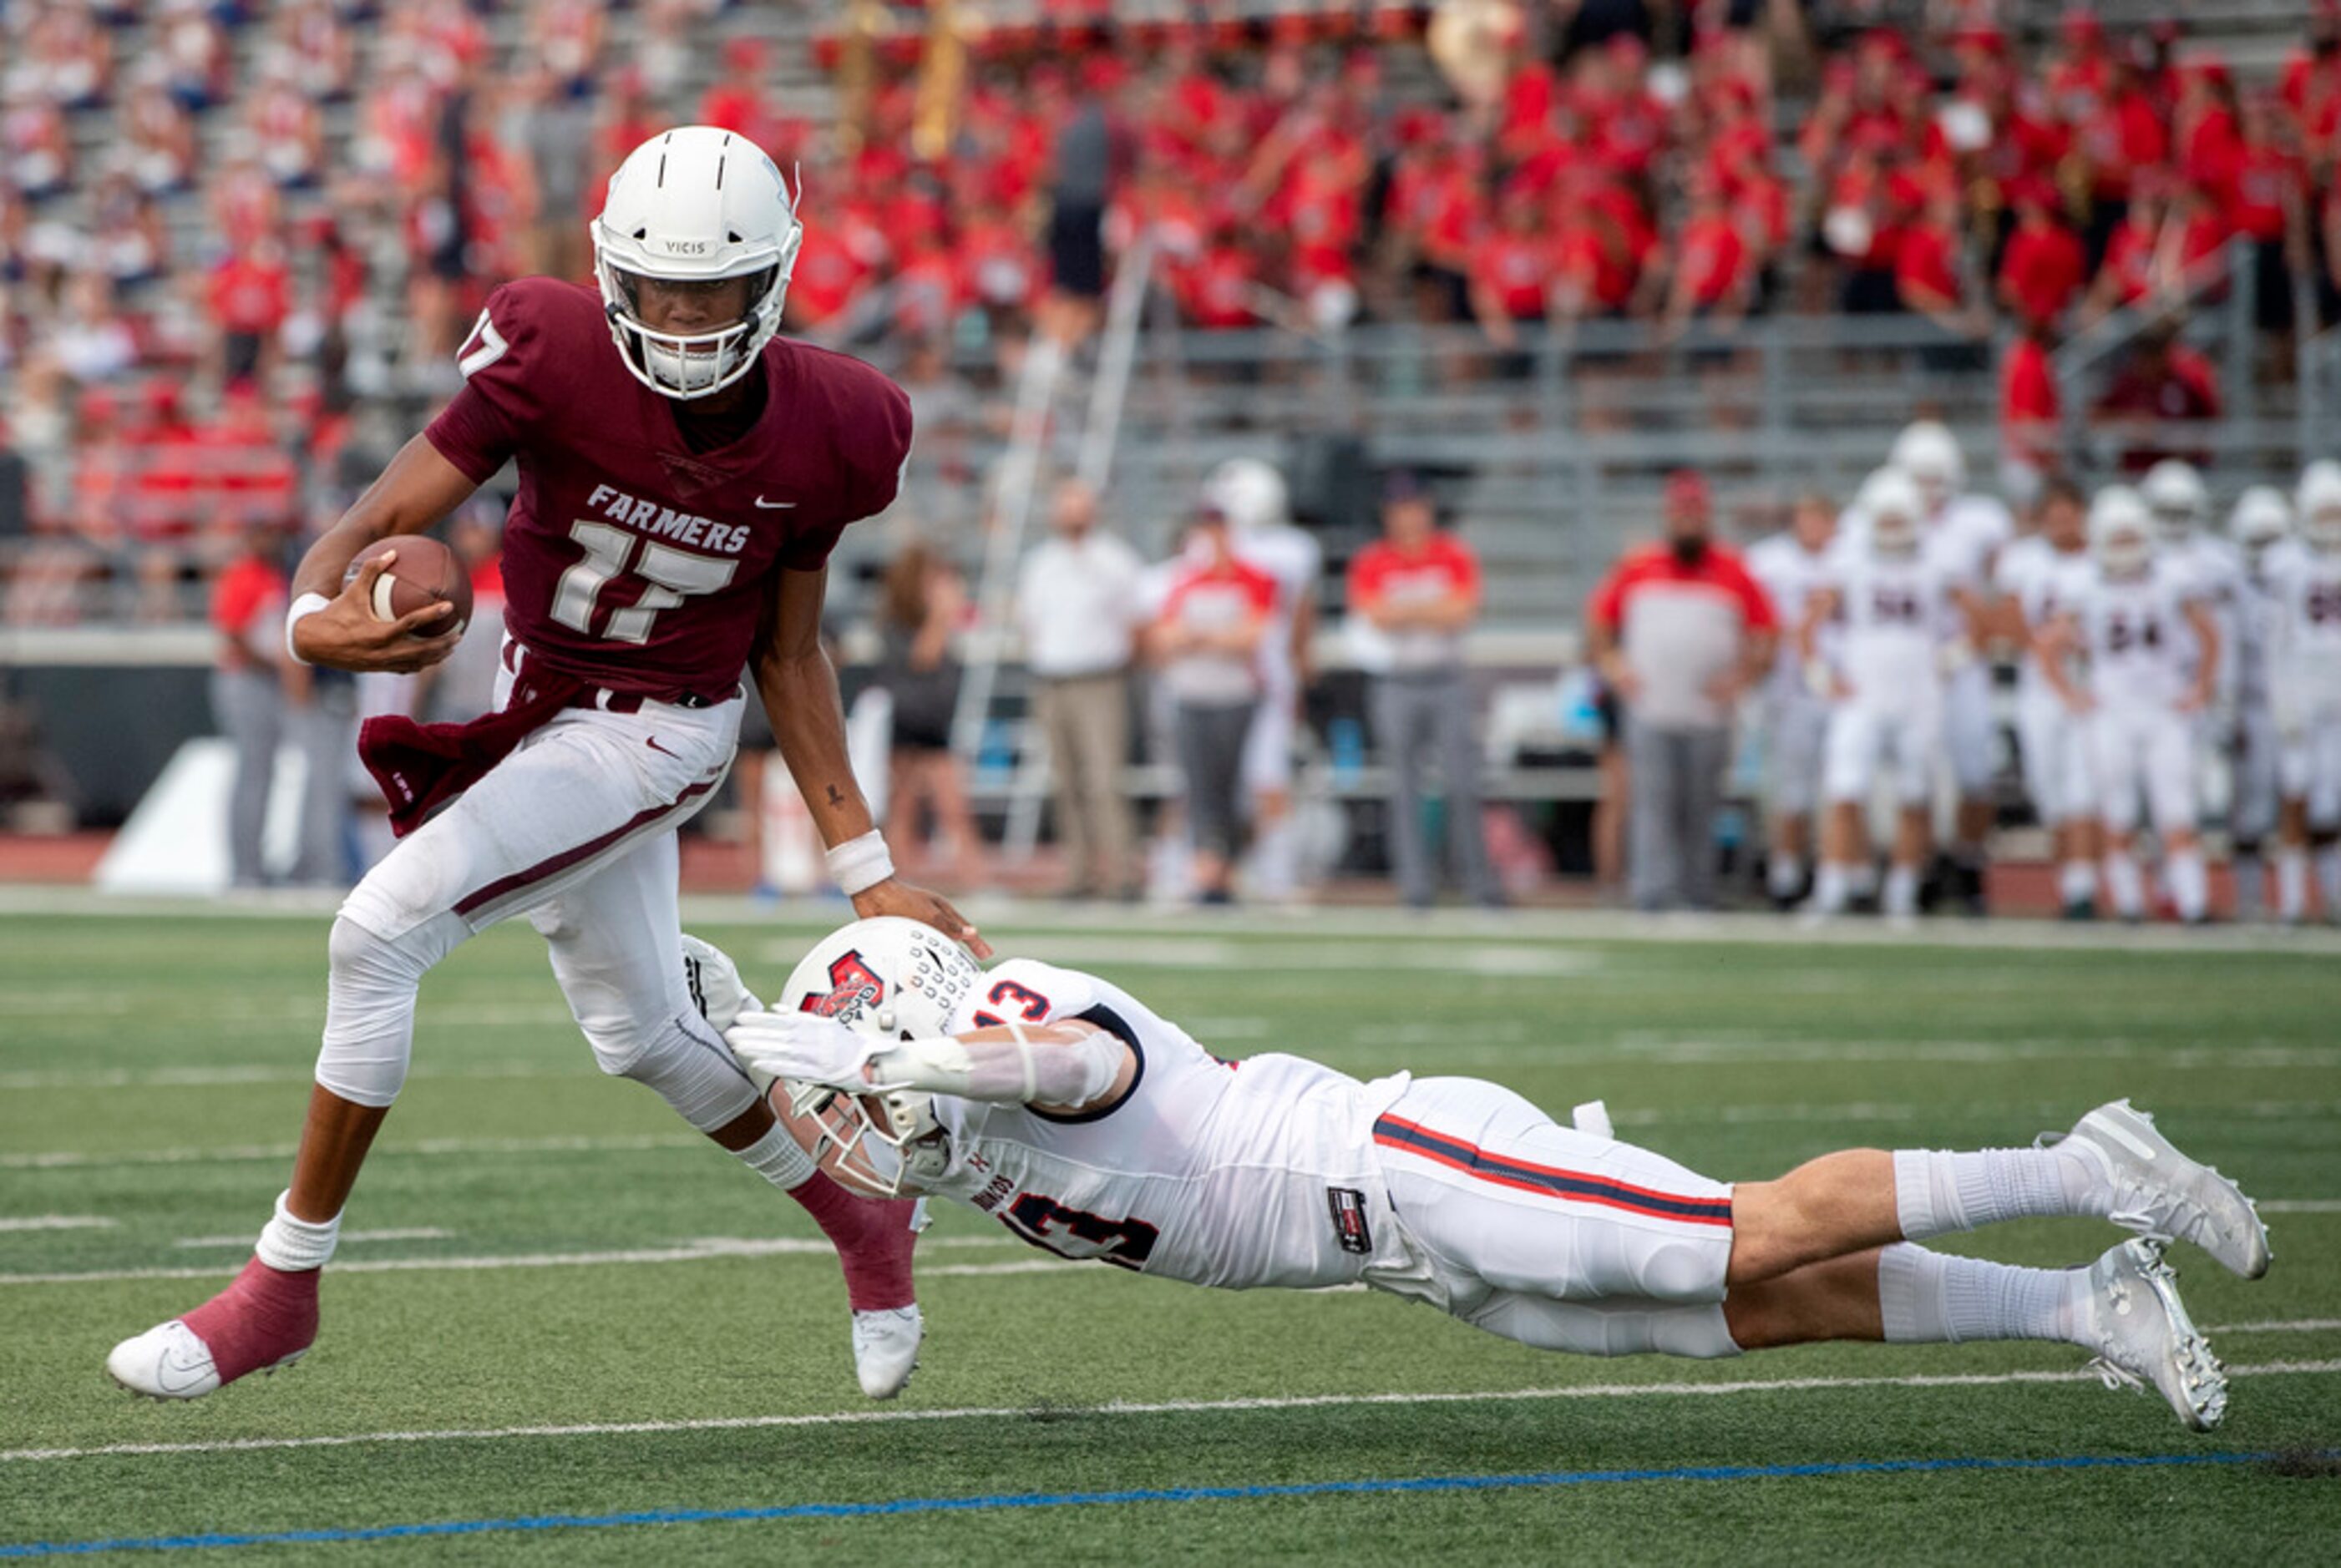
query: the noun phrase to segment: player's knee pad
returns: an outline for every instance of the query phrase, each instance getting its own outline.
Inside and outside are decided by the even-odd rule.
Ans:
[[[396,938],[384,938],[345,912],[337,918],[329,938],[328,1014],[315,1071],[315,1081],[339,1097],[377,1108],[392,1104],[402,1087],[410,1057],[416,993],[423,975],[469,934],[460,918],[449,913],[421,923]]]
[[[643,1031],[587,1031],[598,1063],[604,1072],[634,1080],[655,1091],[696,1130],[710,1133],[745,1114],[758,1099],[754,1087],[728,1050],[703,1022],[696,1017],[672,1020]]]
[[[1738,1355],[1741,1349],[1731,1338],[1721,1305],[1636,1306],[1606,1303],[1567,1302],[1505,1293],[1469,1319],[1477,1326],[1534,1347],[1602,1357],[1652,1354],[1706,1359]]]

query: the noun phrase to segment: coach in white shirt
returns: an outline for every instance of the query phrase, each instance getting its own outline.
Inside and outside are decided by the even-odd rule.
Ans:
[[[1096,528],[1097,497],[1086,483],[1068,479],[1054,492],[1051,537],[1028,555],[1020,576],[1017,613],[1034,689],[1035,710],[1051,759],[1059,833],[1067,853],[1070,897],[1120,896],[1134,885],[1131,822],[1120,781],[1128,747],[1127,680],[1137,631],[1146,619],[1141,583],[1142,562],[1128,543]]]

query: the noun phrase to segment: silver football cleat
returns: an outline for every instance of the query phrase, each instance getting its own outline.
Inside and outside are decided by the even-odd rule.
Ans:
[[[2267,1231],[2251,1201],[2233,1181],[2185,1155],[2155,1127],[2152,1116],[2123,1099],[2106,1104],[2087,1114],[2061,1141],[2047,1135],[2042,1141],[2084,1153],[2097,1168],[2112,1196],[2111,1219],[2151,1239],[2186,1241],[2202,1248],[2230,1271],[2248,1279],[2265,1275],[2272,1256]]]
[[[2091,1365],[2110,1388],[2125,1386],[2160,1393],[2187,1428],[2208,1433],[2222,1422],[2229,1395],[2225,1369],[2192,1321],[2177,1294],[2175,1275],[2156,1242],[2135,1238],[2107,1252],[2089,1270],[2090,1295],[2084,1305],[2083,1343],[2098,1353]]]

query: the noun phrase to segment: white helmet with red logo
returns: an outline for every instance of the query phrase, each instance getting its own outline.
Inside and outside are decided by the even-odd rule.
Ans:
[[[960,945],[931,927],[897,916],[853,921],[822,939],[793,968],[775,1005],[775,1011],[818,1013],[884,1043],[953,1033],[955,1014],[973,995],[983,972]],[[792,1085],[791,1109],[815,1123],[821,1138],[814,1159],[839,1182],[871,1196],[893,1196],[934,1178],[948,1164],[949,1151],[927,1093],[904,1089],[850,1093],[815,1085]]]
[[[603,209],[592,225],[596,275],[613,339],[631,374],[662,395],[682,400],[705,397],[745,377],[779,328],[788,285],[802,237],[794,197],[772,158],[747,138],[711,126],[685,126],[660,134],[634,150],[612,177]],[[750,280],[742,318],[694,334],[654,331],[639,315],[641,282],[712,283],[735,278]]]

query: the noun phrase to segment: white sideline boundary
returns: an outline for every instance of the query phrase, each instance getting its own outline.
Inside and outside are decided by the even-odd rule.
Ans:
[[[1038,1414],[1112,1416],[1266,1412],[1305,1409],[1659,1397],[1728,1396],[1749,1394],[1831,1392],[1878,1388],[1928,1389],[2097,1382],[2097,1374],[2086,1368],[2067,1371],[2021,1371],[1990,1374],[1592,1384],[1541,1389],[1317,1395],[1151,1402],[1114,1402],[1096,1406],[898,1409],[706,1418],[232,1439],[184,1443],[131,1443],[89,1446],[0,1451],[0,1464],[102,1457],[258,1452],[387,1444],[508,1440],[922,1423],[958,1420],[1029,1420]],[[2341,1374],[2341,1359],[2230,1365],[2231,1377]]]
[[[558,1267],[660,1265],[727,1259],[834,1255],[834,1245],[825,1239],[709,1237],[677,1245],[586,1252],[337,1260],[329,1265],[335,1275],[414,1272],[476,1272]],[[0,1274],[0,1286],[39,1285],[217,1278],[233,1275],[242,1264],[233,1262],[204,1265],[163,1266],[83,1272]],[[1012,1236],[939,1236],[921,1241],[921,1249],[1022,1248]],[[920,1271],[922,1277],[957,1272],[947,1266]],[[1073,1260],[1037,1263],[1046,1268],[1072,1266]],[[1031,1263],[1007,1265],[1015,1271],[1030,1271]]]

